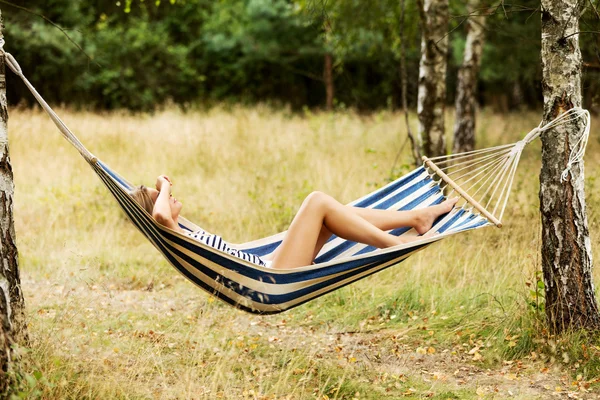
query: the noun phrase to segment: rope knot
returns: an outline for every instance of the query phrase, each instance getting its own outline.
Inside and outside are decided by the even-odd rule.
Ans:
[[[537,127],[531,130],[521,141],[522,142],[526,145],[530,143],[534,140],[539,137],[543,130],[541,127],[541,123]]]
[[[575,114],[579,117],[583,117],[584,129],[583,133],[572,148],[566,167],[561,174],[561,182],[566,182],[568,178],[569,172],[571,172],[573,165],[577,164],[583,161],[585,151],[588,141],[590,133],[590,116],[589,111],[576,108]]]
[[[561,180],[560,178],[561,183],[563,183],[567,181],[569,173],[571,170],[572,164],[570,163],[569,162],[566,168],[565,168],[561,174]]]
[[[20,76],[24,76],[22,70],[20,66],[16,60],[11,54],[7,52],[2,49],[1,52],[5,55],[6,59],[6,63],[12,71],[16,74]]]

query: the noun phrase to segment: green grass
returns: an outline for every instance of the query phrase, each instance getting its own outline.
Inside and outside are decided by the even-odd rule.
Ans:
[[[196,288],[170,267],[129,223],[94,174],[39,111],[14,110],[9,127],[16,191],[15,218],[31,343],[24,355],[18,390],[21,398],[42,399],[188,399],[273,399],[522,398],[546,398],[558,390],[583,396],[590,390],[597,390],[600,373],[600,339],[575,332],[553,338],[545,329],[542,298],[536,297],[540,247],[538,200],[539,143],[533,143],[523,156],[501,230],[493,228],[457,235],[422,251],[403,263],[278,316],[257,317],[234,310]],[[184,216],[235,243],[271,235],[286,228],[305,195],[316,189],[326,192],[347,203],[408,170],[411,156],[406,151],[394,169],[392,163],[405,136],[403,114],[384,112],[366,116],[352,112],[291,114],[263,107],[235,108],[186,113],[170,110],[146,117],[121,113],[91,114],[63,110],[59,112],[92,152],[132,181],[152,185],[156,176],[165,172],[173,178],[175,195],[184,203]],[[539,113],[497,115],[482,111],[478,125],[479,144],[489,146],[516,141],[538,123]],[[598,243],[598,214],[600,194],[598,166],[599,142],[591,139],[586,159],[589,223],[593,243]],[[591,138],[600,137],[595,123]]]

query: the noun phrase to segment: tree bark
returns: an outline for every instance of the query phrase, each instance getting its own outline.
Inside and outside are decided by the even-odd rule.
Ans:
[[[438,156],[446,153],[444,120],[446,93],[446,77],[448,46],[448,21],[449,5],[448,0],[418,0],[419,11],[422,29],[421,54],[419,73],[418,107],[419,127],[419,136],[422,141],[424,154],[428,156]]]
[[[24,312],[24,302],[20,284],[16,241],[13,216],[13,206],[14,186],[12,169],[9,156],[7,129],[7,122],[8,116],[6,94],[5,61],[4,55],[0,55],[0,256],[2,263],[0,267],[0,397],[6,395],[10,381],[7,374],[10,370],[14,358],[13,345],[26,339]],[[3,39],[3,25],[2,16],[0,11],[0,39]]]
[[[546,313],[551,330],[556,334],[569,329],[600,329],[600,322],[592,278],[592,253],[587,220],[584,187],[584,169],[583,162],[573,165],[566,182],[561,182],[561,172],[566,168],[570,152],[582,134],[582,121],[577,119],[542,134],[542,167],[540,175],[540,203],[542,223],[542,264],[545,288]],[[543,72],[542,87],[544,99],[544,124],[570,108],[581,105],[581,72],[582,60],[577,32],[583,3],[576,0],[541,0],[542,34],[541,60]]]
[[[454,130],[453,153],[458,153],[470,151],[475,148],[475,134],[477,98],[476,100],[478,76],[484,40],[485,15],[471,15],[467,22],[467,35],[464,53],[463,63],[458,72],[458,81],[457,94],[455,104],[456,112]],[[469,5],[469,12],[473,13],[479,1],[470,0]]]

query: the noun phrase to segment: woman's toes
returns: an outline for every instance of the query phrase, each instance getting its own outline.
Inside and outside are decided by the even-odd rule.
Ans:
[[[459,197],[455,197],[455,198],[448,199],[446,200],[442,203],[445,207],[444,208],[444,212],[449,212],[455,206],[459,199]]]
[[[422,235],[429,231],[432,227],[436,219],[441,215],[450,212],[459,200],[459,196],[454,198],[448,199],[438,205],[422,209],[420,213],[416,217],[416,219],[414,227],[418,234]]]

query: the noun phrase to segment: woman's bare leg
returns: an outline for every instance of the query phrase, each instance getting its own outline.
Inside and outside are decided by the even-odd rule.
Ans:
[[[313,254],[313,260],[315,259],[325,244],[332,235],[332,232],[324,225],[323,225],[319,233],[318,239]]]
[[[361,208],[360,207],[346,206],[350,212],[354,212],[359,216],[383,231],[387,231],[401,227],[408,227],[415,228],[417,232],[422,235],[430,230],[437,217],[450,211],[456,203],[458,199],[449,199],[437,205],[416,210],[408,210],[404,211]],[[332,234],[324,225],[319,234],[313,257],[316,258],[321,249],[325,244]]]
[[[380,229],[385,231],[402,227],[408,227],[415,228],[418,234],[423,234],[430,230],[437,217],[450,211],[459,199],[457,198],[445,200],[445,201],[437,205],[419,209],[402,211],[373,209],[355,207],[347,206],[360,216]]]
[[[435,219],[440,215],[451,210],[457,199],[449,200],[441,204],[421,210],[402,211],[362,209],[343,205],[331,197],[322,193],[316,192],[307,197],[293,221],[282,243],[274,254],[273,263],[274,268],[290,268],[310,264],[330,236],[334,234],[342,238],[382,248],[400,244],[403,240],[383,231],[403,226],[412,226],[423,232],[429,230]]]
[[[363,243],[380,248],[384,248],[400,244],[402,240],[379,229],[329,196],[319,192],[314,192],[307,197],[292,222],[281,244],[275,253],[272,266],[276,268],[292,268],[311,264],[317,246],[317,242],[326,240],[326,234],[321,231],[324,226],[330,232],[345,239]]]

